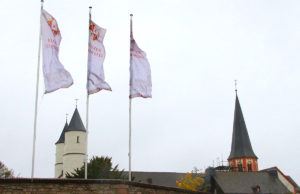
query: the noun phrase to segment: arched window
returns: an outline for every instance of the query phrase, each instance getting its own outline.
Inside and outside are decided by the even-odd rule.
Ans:
[[[252,163],[249,161],[247,165],[248,169],[248,172],[251,172],[252,170]]]
[[[233,161],[230,161],[229,164],[229,171],[235,170],[234,169]]]
[[[242,167],[241,161],[239,161],[238,166],[238,170],[239,172],[243,172],[243,165]]]

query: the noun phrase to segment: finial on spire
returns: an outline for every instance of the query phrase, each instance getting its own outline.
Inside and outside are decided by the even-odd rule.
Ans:
[[[234,80],[235,84],[235,91],[237,95],[237,80]]]
[[[130,14],[131,18],[133,15],[134,14]]]
[[[76,103],[76,107],[77,109],[77,104],[79,99],[75,99]]]
[[[91,21],[91,16],[92,6],[89,6],[89,18]]]
[[[66,114],[66,122],[68,122],[68,114]]]

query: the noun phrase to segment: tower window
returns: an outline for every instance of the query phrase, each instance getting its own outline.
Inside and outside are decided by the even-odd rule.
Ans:
[[[243,168],[241,163],[239,163],[238,166],[238,170],[239,172],[243,172]]]
[[[248,165],[248,172],[251,172],[252,170],[252,164],[250,163],[248,163],[247,167]]]
[[[77,136],[77,143],[81,143],[79,141],[79,136]]]

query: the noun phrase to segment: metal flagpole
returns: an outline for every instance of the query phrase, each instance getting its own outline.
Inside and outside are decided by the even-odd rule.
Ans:
[[[129,157],[129,181],[133,180],[132,179],[131,170],[131,110],[132,100],[130,96],[129,99],[129,155],[128,153]],[[130,43],[131,45],[131,40],[133,36],[132,31],[132,18],[133,14],[130,14]]]
[[[35,154],[35,150],[36,138],[36,134],[37,116],[38,99],[39,87],[39,77],[40,61],[40,57],[41,43],[42,25],[41,27],[42,19],[42,15],[43,5],[44,1],[42,0],[41,0],[41,4],[40,21],[40,29],[39,38],[38,55],[37,72],[36,90],[35,107],[34,124],[33,144],[32,159],[32,167],[31,176],[32,180],[34,176],[34,172]]]
[[[89,107],[89,94],[87,93],[86,109],[86,151],[85,166],[85,179],[87,179],[87,170],[88,154],[88,123]]]
[[[131,108],[132,100],[130,97],[129,102],[129,181],[133,180],[132,179],[131,172]]]
[[[88,155],[88,132],[89,134],[88,130],[88,126],[89,110],[89,95],[87,91],[86,111],[86,151],[85,166],[85,179],[87,179],[87,171]],[[92,6],[90,6],[89,9],[89,26],[91,22],[91,14]]]

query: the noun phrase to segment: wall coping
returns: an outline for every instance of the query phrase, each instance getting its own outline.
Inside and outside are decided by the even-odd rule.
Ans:
[[[160,186],[160,185],[147,184],[143,183],[124,180],[116,179],[68,179],[48,178],[32,178],[34,179],[28,178],[0,178],[0,184],[21,183],[29,183],[33,184],[37,183],[48,184],[46,183],[57,184],[107,184],[116,185],[121,184],[131,186],[146,188],[157,189],[161,189],[170,191],[174,191],[193,194],[207,194],[206,192],[202,192],[194,191],[187,190],[173,187]]]

